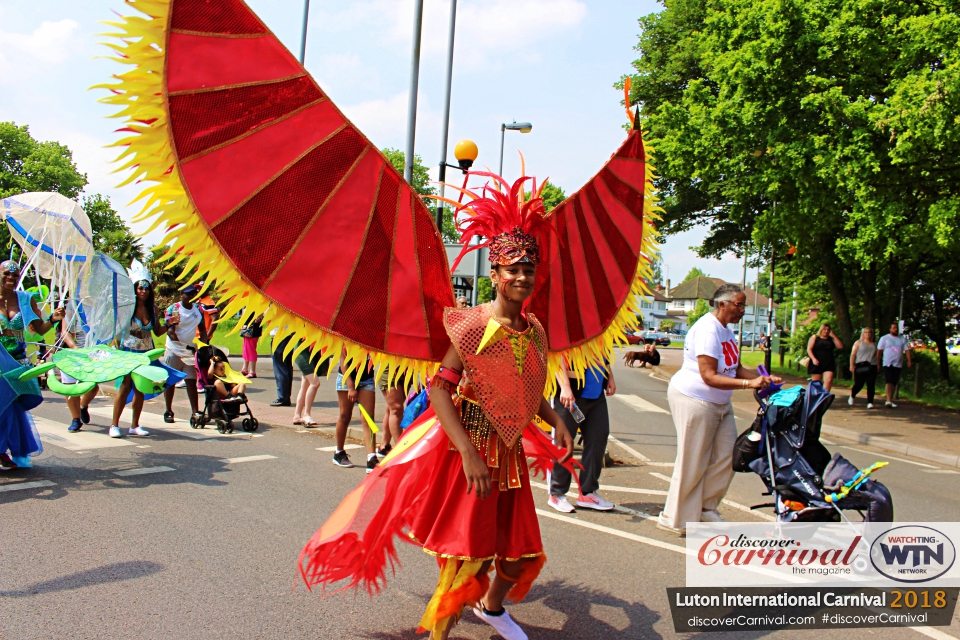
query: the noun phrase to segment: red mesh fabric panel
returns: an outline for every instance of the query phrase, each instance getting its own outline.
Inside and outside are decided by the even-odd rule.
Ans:
[[[353,128],[347,127],[333,137],[306,155],[258,193],[232,215],[212,229],[215,237],[240,271],[256,286],[261,288],[293,246],[319,209],[359,156],[367,144]],[[282,220],[282,224],[275,224],[268,235],[266,223],[271,220]],[[300,250],[315,251],[315,247],[304,247]]]
[[[188,31],[234,35],[257,34],[267,33],[267,29],[241,0],[173,0],[171,14],[171,28]]]
[[[415,210],[414,214],[415,236],[421,281],[423,285],[423,302],[429,328],[432,360],[441,360],[445,354],[449,342],[443,323],[443,308],[454,306],[453,290],[446,258],[445,248],[429,212],[419,199],[415,197],[414,204]]]
[[[170,119],[178,155],[184,159],[226,142],[323,97],[322,93],[307,75],[297,78],[257,85],[169,96]]]
[[[625,158],[631,158],[645,160],[642,138],[638,132],[633,131],[615,155],[616,157]]]
[[[567,227],[572,209],[568,206],[564,211],[565,215],[556,217],[557,231],[561,241],[559,248],[563,288],[564,306],[566,318],[567,336],[570,343],[575,344],[580,342],[585,338],[582,320],[580,316],[580,306],[576,280],[574,272],[574,265],[570,249],[570,239]]]
[[[549,307],[549,300],[551,284],[551,265],[552,249],[555,242],[554,233],[539,239],[540,255],[541,261],[537,268],[535,288],[528,305],[528,311],[534,313],[545,328],[549,327],[550,318]],[[558,209],[553,214],[561,213]],[[546,334],[550,333],[548,328]]]
[[[628,209],[628,210],[638,221],[642,221],[643,217],[643,193],[623,181],[612,172],[606,165],[601,171],[599,175],[615,198]]]
[[[625,282],[631,282],[636,271],[636,265],[638,258],[638,253],[631,250],[630,246],[606,210],[596,190],[595,184],[590,183],[583,191],[594,217],[602,231],[603,236],[615,258],[616,264],[624,278]]]
[[[604,262],[602,261],[593,239],[581,206],[582,194],[572,201],[572,210],[574,211],[586,262],[583,268],[589,276],[593,292],[593,297],[602,327],[606,327],[615,314],[618,308],[608,280],[604,272]]]
[[[334,320],[332,329],[343,336],[380,350],[385,349],[388,314],[390,264],[393,256],[393,246],[400,192],[399,179],[390,171],[382,170],[377,199],[355,271],[344,295],[339,312]]]

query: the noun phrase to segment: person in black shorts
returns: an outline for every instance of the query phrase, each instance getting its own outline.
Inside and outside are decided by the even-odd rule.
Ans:
[[[312,406],[320,385],[320,377],[328,374],[330,363],[330,356],[323,359],[325,354],[321,350],[313,351],[309,346],[300,351],[293,362],[301,372],[301,386],[297,397],[293,419],[293,425],[302,425],[307,428],[317,427],[317,423],[311,416]]]
[[[810,359],[807,370],[812,380],[822,381],[825,390],[830,391],[836,370],[835,350],[843,348],[843,344],[833,332],[829,324],[823,323],[816,334],[809,339],[807,346],[807,353]]]

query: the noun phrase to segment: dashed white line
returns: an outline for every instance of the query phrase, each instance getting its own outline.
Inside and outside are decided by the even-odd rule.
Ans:
[[[247,462],[265,460],[278,458],[277,456],[266,454],[261,455],[256,455],[221,459],[220,462],[228,464],[242,463]]]
[[[326,452],[334,452],[338,449],[335,445],[333,446],[317,447],[316,450]],[[363,445],[355,444],[345,444],[344,450],[348,450],[359,449],[363,448]]]
[[[56,483],[48,480],[40,480],[42,481],[23,482],[1,485],[0,486],[0,492],[5,492],[45,487],[56,486]]]
[[[667,482],[671,482],[671,478],[670,477],[660,473],[656,472],[648,472],[649,474],[650,475],[657,478]]]
[[[614,397],[636,410],[642,412],[650,412],[671,415],[669,411],[662,408],[638,396],[630,394],[615,394]]]
[[[536,513],[540,516],[564,522],[591,529],[651,546],[683,554],[689,553],[685,547],[664,542],[646,537],[633,534],[610,527],[553,513],[540,509],[536,509]]]
[[[940,474],[960,474],[960,471],[956,471],[944,469],[924,469],[921,471],[925,473]]]
[[[608,440],[616,444],[632,455],[639,460],[643,462],[649,462],[650,460],[648,457],[642,454],[628,445],[624,443],[615,437],[611,435],[608,436]]]
[[[869,455],[877,456],[910,464],[931,469],[938,469],[938,467],[929,464],[921,463],[888,455],[888,454],[881,452],[873,452],[861,449],[846,445],[840,445],[841,447]]]
[[[722,503],[735,509],[748,513],[750,513],[762,519],[769,521],[776,521],[775,517],[765,513],[754,510],[747,506],[723,498]]]
[[[154,467],[138,468],[112,472],[116,475],[121,477],[134,476],[166,472],[177,470],[167,466],[158,466]]]

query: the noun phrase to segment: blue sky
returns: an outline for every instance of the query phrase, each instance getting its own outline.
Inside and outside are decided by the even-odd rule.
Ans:
[[[468,137],[479,145],[478,165],[498,168],[501,122],[528,121],[534,124],[531,134],[507,133],[503,172],[508,179],[520,174],[518,149],[524,153],[529,174],[547,177],[570,193],[592,176],[623,141],[625,116],[613,83],[630,71],[638,32],[637,17],[660,9],[652,0],[459,0],[448,156],[457,140]],[[114,189],[120,178],[111,172],[112,150],[103,147],[113,139],[116,122],[107,118],[111,109],[97,102],[100,93],[87,87],[107,80],[121,65],[98,57],[108,53],[95,36],[107,28],[97,22],[129,10],[121,0],[0,0],[0,119],[28,125],[36,138],[58,140],[72,148],[77,165],[91,180],[86,192],[107,193],[127,220],[137,211],[126,205],[136,193],[136,188]],[[342,109],[377,146],[404,147],[413,21],[413,0],[312,0],[305,67]],[[416,151],[430,167],[439,162],[449,0],[425,0]],[[695,265],[715,276],[739,281],[741,264],[732,256],[722,261],[698,259],[688,247],[699,243],[703,233],[697,230],[668,239],[662,251],[674,284]],[[303,0],[247,0],[289,49],[299,52]]]

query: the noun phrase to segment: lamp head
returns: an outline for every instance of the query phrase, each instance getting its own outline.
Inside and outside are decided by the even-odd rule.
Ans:
[[[522,122],[518,123],[514,121],[513,123],[507,124],[502,124],[503,128],[510,130],[519,131],[522,133],[529,133],[532,129],[532,124],[528,122]]]
[[[455,145],[454,154],[462,171],[466,171],[471,168],[478,155],[478,147],[473,141],[466,139],[460,141]]]

